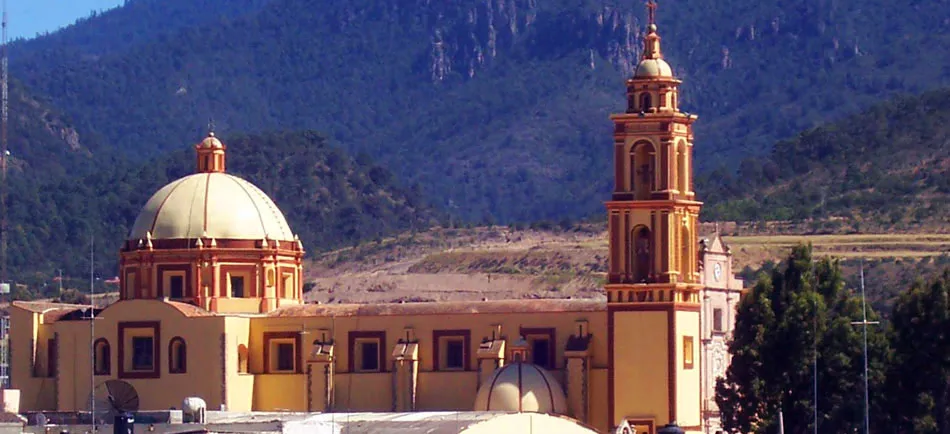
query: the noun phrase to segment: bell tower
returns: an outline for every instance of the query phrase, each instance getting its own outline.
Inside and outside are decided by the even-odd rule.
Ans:
[[[647,4],[649,16],[641,59],[634,75],[626,81],[627,105],[625,113],[611,115],[614,126],[614,190],[608,203],[609,268],[605,289],[608,299],[608,365],[609,426],[614,428],[626,420],[640,432],[652,433],[659,426],[674,422],[688,432],[700,432],[700,375],[699,366],[700,312],[697,227],[701,203],[696,200],[692,182],[693,124],[698,117],[679,110],[677,89],[681,83],[662,56],[655,18],[656,3],[651,0]]]

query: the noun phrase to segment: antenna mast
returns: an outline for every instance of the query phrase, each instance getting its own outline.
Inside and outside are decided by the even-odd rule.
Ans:
[[[2,113],[0,113],[2,127],[0,127],[0,171],[0,283],[7,283],[7,246],[8,242],[7,219],[7,171],[9,151],[8,146],[8,51],[7,28],[7,13],[6,0],[3,0],[2,23],[2,67],[2,74],[0,86],[2,90]]]

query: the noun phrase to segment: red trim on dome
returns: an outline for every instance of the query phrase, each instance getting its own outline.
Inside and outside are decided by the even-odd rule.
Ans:
[[[552,412],[556,413],[557,409],[556,407],[552,389],[548,381],[544,372],[542,372],[540,368],[536,365],[531,365],[536,370],[543,380],[545,384],[548,391],[548,397],[550,398],[551,410]]]
[[[519,413],[523,412],[523,400],[524,394],[522,380],[522,367],[523,363],[518,362],[518,389],[519,393],[518,400],[518,411]]]
[[[211,173],[208,173],[206,181],[206,184],[204,200],[203,228],[203,233],[198,235],[203,236],[206,231],[207,233],[208,219],[208,213],[209,193],[210,187]]]
[[[231,178],[232,182],[238,185],[245,193],[248,198],[251,202],[257,212],[258,218],[259,219],[262,231],[265,233],[265,237],[271,236],[271,234],[268,234],[266,224],[263,217],[262,212],[255,199],[251,193],[245,185],[240,182],[238,182]],[[246,181],[244,182],[253,186],[250,182]]]

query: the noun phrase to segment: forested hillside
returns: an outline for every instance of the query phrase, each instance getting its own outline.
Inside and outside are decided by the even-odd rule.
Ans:
[[[697,180],[703,198],[709,205],[704,211],[706,220],[728,220],[751,221],[842,217],[895,228],[928,225],[945,230],[950,222],[950,88],[898,98],[837,122],[803,132],[796,138],[778,142],[768,157],[746,159],[736,172],[721,170]]]
[[[584,216],[597,211],[609,186],[610,126],[607,115],[622,108],[623,77],[631,72],[639,50],[643,8],[637,3],[587,0],[466,0],[455,2],[356,0],[243,0],[244,8],[228,8],[225,0],[199,2],[136,0],[117,12],[88,19],[64,33],[14,46],[13,73],[75,119],[81,134],[102,135],[104,148],[122,148],[134,156],[164,152],[202,133],[209,117],[229,131],[322,130],[348,150],[368,152],[405,182],[416,182],[435,203],[470,220],[513,221]],[[698,115],[696,157],[699,170],[731,166],[746,156],[767,154],[775,141],[865,106],[895,92],[918,91],[949,83],[950,67],[939,61],[950,55],[950,4],[939,0],[908,2],[849,0],[796,3],[754,0],[719,2],[688,0],[662,3],[658,16],[664,53],[684,82],[682,104]],[[138,8],[151,10],[140,35],[123,14]],[[74,49],[80,36],[90,41],[108,37],[125,43],[84,42],[96,55]],[[196,20],[200,8],[219,9],[224,19]]]
[[[62,174],[50,171],[36,177],[29,176],[30,171],[10,174],[10,212],[9,265],[13,279],[37,287],[48,281],[61,268],[66,276],[88,275],[91,243],[95,237],[95,268],[97,275],[108,278],[115,274],[118,247],[128,234],[138,212],[152,194],[165,183],[194,171],[195,159],[193,147],[181,145],[178,150],[146,163],[132,162],[122,157],[97,155],[92,161],[92,169],[72,174]],[[437,216],[424,203],[418,191],[401,187],[390,172],[374,164],[366,157],[354,159],[329,144],[325,138],[313,132],[234,135],[224,139],[228,147],[229,172],[243,177],[256,184],[273,198],[310,252],[316,252],[398,232],[431,225]]]

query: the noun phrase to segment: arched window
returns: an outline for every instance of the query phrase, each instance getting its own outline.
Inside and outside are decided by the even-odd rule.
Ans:
[[[644,283],[649,281],[652,273],[652,239],[650,230],[644,226],[639,226],[634,228],[631,239],[633,240],[631,256],[632,264],[632,277],[634,283]]]
[[[634,144],[631,150],[630,157],[630,187],[636,200],[647,200],[655,189],[655,166],[655,149],[652,143],[645,141],[641,141]]]
[[[248,350],[245,344],[240,344],[238,347],[238,373],[248,373]]]
[[[94,343],[94,375],[110,375],[111,371],[111,353],[109,344],[107,340],[103,338],[99,338]]]
[[[180,337],[173,337],[169,344],[169,373],[185,373],[187,369],[187,350],[185,341]]]
[[[649,92],[643,92],[640,96],[640,112],[648,112],[652,106],[651,96]]]
[[[689,185],[688,178],[689,172],[687,166],[687,146],[685,142],[681,141],[679,145],[677,154],[678,158],[677,164],[678,186],[677,188],[681,194],[686,194],[689,190]]]

